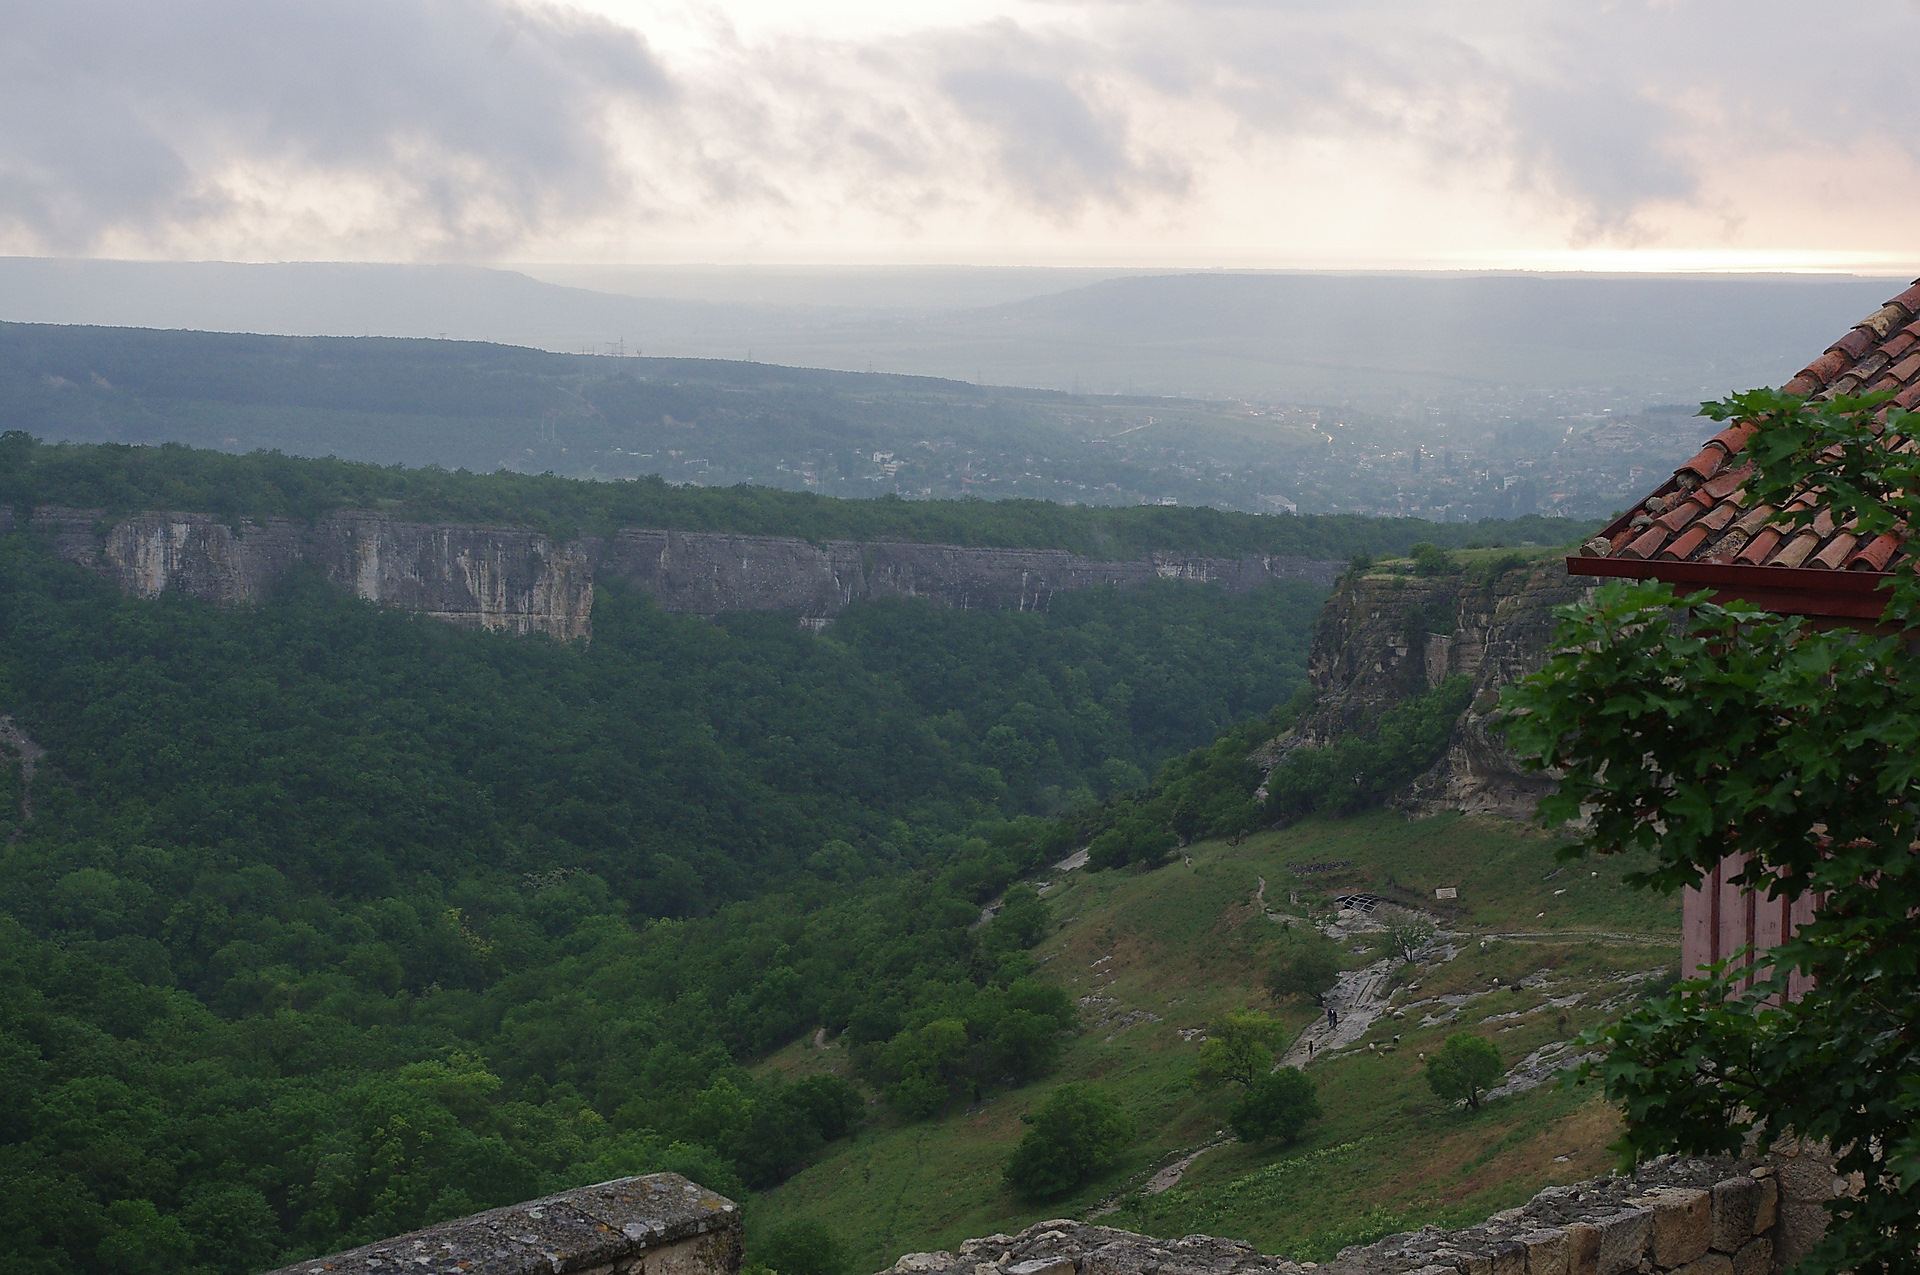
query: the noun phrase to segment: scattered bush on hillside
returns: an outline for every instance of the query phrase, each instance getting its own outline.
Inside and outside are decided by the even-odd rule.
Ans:
[[[1384,904],[1374,909],[1370,917],[1383,926],[1382,935],[1390,949],[1403,961],[1412,961],[1417,953],[1430,941],[1436,930],[1434,922],[1422,913],[1398,905]]]
[[[1383,711],[1368,732],[1346,735],[1325,748],[1294,748],[1267,778],[1268,793],[1264,813],[1268,821],[1292,820],[1316,813],[1349,813],[1381,803],[1427,770],[1446,750],[1456,721],[1471,699],[1471,679],[1456,674],[1428,692]]]
[[[1279,948],[1266,973],[1265,986],[1277,1002],[1303,996],[1320,1003],[1323,996],[1336,985],[1341,969],[1337,945],[1315,932],[1307,936],[1295,937],[1303,927],[1292,927],[1288,933],[1288,941]]]
[[[1301,1069],[1283,1067],[1254,1077],[1229,1112],[1229,1123],[1238,1139],[1250,1143],[1277,1141],[1287,1144],[1295,1141],[1308,1123],[1323,1113],[1313,1081]]]
[[[1450,1101],[1464,1101],[1469,1109],[1477,1109],[1483,1092],[1497,1084],[1502,1074],[1502,1061],[1496,1048],[1487,1040],[1470,1032],[1459,1032],[1448,1037],[1441,1049],[1427,1059],[1425,1074],[1430,1087],[1437,1096]]]
[[[1061,1196],[1115,1167],[1134,1137],[1134,1124],[1116,1101],[1088,1083],[1069,1083],[1056,1088],[1039,1110],[1022,1116],[1023,1122],[1030,1126],[1005,1167],[1003,1177],[1009,1188],[1026,1201],[1043,1201]]]
[[[1458,568],[1452,555],[1437,545],[1430,542],[1418,542],[1409,547],[1408,552],[1415,574],[1426,577],[1455,573]]]
[[[889,1104],[902,1116],[912,1121],[936,1115],[956,1098],[976,1096],[1005,1077],[1021,1083],[1050,1070],[1078,1016],[1068,993],[1054,985],[1023,978],[1002,989],[988,988],[971,995],[962,1014],[938,1018],[900,1031],[884,1044],[859,1052],[862,1071],[880,1087]]]
[[[1230,1082],[1247,1085],[1271,1070],[1273,1063],[1272,1047],[1284,1032],[1284,1024],[1258,1011],[1234,1010],[1210,1022],[1207,1028],[1207,1037],[1200,1050],[1196,1084],[1202,1088],[1211,1088]]]
[[[808,1217],[788,1220],[774,1228],[765,1240],[752,1246],[743,1273],[765,1271],[773,1275],[846,1275],[850,1263],[844,1248],[824,1224]]]

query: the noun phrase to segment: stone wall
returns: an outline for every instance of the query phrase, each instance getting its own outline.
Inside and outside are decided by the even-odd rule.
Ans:
[[[1632,1272],[1679,1272],[1685,1275],[1762,1275],[1783,1269],[1805,1249],[1783,1250],[1781,1178],[1774,1167],[1733,1160],[1667,1159],[1648,1163],[1634,1177],[1611,1177],[1545,1190],[1524,1206],[1498,1214],[1480,1225],[1455,1231],[1427,1228],[1343,1250],[1333,1261],[1318,1265],[1263,1255],[1246,1242],[1202,1236],[1166,1240],[1064,1219],[1042,1222],[1014,1236],[994,1235],[962,1243],[958,1252],[916,1253],[901,1257],[884,1275],[1305,1275],[1616,1275]]]
[[[1056,593],[1101,585],[1132,586],[1160,578],[1207,582],[1237,593],[1277,580],[1298,579],[1330,586],[1339,570],[1335,563],[1269,554],[1230,560],[1158,553],[1142,561],[1109,562],[1051,550],[1014,550],[883,542],[830,542],[819,546],[798,538],[637,530],[561,543],[522,528],[412,523],[369,512],[340,512],[311,523],[287,519],[225,521],[208,514],[156,512],[111,519],[98,510],[40,507],[22,521],[49,540],[61,557],[106,574],[130,593],[150,598],[172,589],[220,605],[256,602],[297,562],[312,562],[335,584],[369,600],[421,612],[457,624],[522,633],[541,632],[563,641],[589,637],[595,576],[622,580],[647,590],[665,610],[709,616],[738,611],[785,611],[818,625],[855,600],[874,597],[916,596],[959,608],[1045,610]],[[14,528],[15,511],[0,505],[0,535]]]
[[[1341,581],[1321,614],[1309,658],[1309,680],[1317,701],[1295,728],[1262,749],[1255,758],[1269,770],[1296,747],[1322,747],[1344,732],[1363,728],[1384,711],[1458,674],[1472,678],[1472,701],[1455,728],[1446,755],[1400,799],[1410,813],[1424,814],[1447,810],[1525,818],[1550,785],[1541,776],[1525,772],[1490,727],[1502,686],[1544,664],[1553,626],[1552,609],[1587,595],[1591,586],[1568,577],[1562,560],[1554,557],[1480,583],[1461,575],[1422,577],[1368,575]]]
[[[741,1212],[734,1203],[675,1174],[657,1174],[607,1182],[441,1224],[353,1250],[295,1263],[271,1275],[465,1275],[737,1275],[743,1257]]]

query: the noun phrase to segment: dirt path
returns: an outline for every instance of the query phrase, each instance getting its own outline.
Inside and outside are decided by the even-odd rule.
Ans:
[[[36,764],[45,754],[45,750],[39,746],[13,723],[10,715],[0,715],[0,744],[14,749],[20,757],[22,822],[31,822],[33,818],[33,809],[31,801],[31,790]]]
[[[1403,963],[1397,955],[1391,953],[1360,969],[1342,972],[1331,990],[1323,997],[1324,1007],[1333,1011],[1337,1025],[1323,1014],[1301,1033],[1281,1058],[1278,1065],[1303,1067],[1330,1051],[1336,1051],[1358,1042],[1389,1009],[1389,977]],[[1315,926],[1335,943],[1385,929],[1364,912],[1344,909],[1331,920]],[[1415,957],[1424,958],[1427,967],[1453,959],[1461,948],[1445,940],[1461,937],[1437,930]],[[1255,899],[1269,920],[1286,925],[1300,923],[1298,918],[1268,910],[1265,899],[1266,881],[1259,876]]]

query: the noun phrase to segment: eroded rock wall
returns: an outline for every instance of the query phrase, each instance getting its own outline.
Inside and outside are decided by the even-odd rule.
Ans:
[[[1448,810],[1526,818],[1548,788],[1548,781],[1525,771],[1491,727],[1501,687],[1543,665],[1553,630],[1553,608],[1585,596],[1590,587],[1569,577],[1557,557],[1481,580],[1464,575],[1425,577],[1366,575],[1341,581],[1318,621],[1309,661],[1309,679],[1317,701],[1292,731],[1261,749],[1256,759],[1269,769],[1296,747],[1322,747],[1343,733],[1365,728],[1384,711],[1459,674],[1472,678],[1473,698],[1454,729],[1446,756],[1404,796],[1401,804],[1415,814]]]
[[[883,542],[829,542],[819,545],[797,538],[633,529],[564,543],[517,528],[403,522],[374,512],[340,512],[310,523],[287,519],[226,521],[208,514],[157,512],[110,519],[99,510],[41,507],[26,520],[63,558],[102,572],[136,596],[151,598],[173,589],[222,605],[258,602],[296,562],[313,562],[331,581],[360,597],[464,625],[520,633],[542,632],[564,642],[589,637],[595,577],[617,579],[645,589],[668,611],[710,616],[739,611],[780,611],[818,625],[858,599],[914,596],[962,609],[1045,610],[1057,593],[1104,585],[1130,587],[1160,578],[1211,583],[1237,594],[1282,579],[1332,585],[1337,563],[1274,555],[1224,559],[1159,553],[1141,561],[1103,561],[1052,550],[1016,550]],[[14,512],[0,505],[0,535],[14,526]]]
[[[593,544],[597,571],[647,589],[666,610],[705,615],[748,610],[789,611],[810,619],[826,619],[856,600],[878,597],[919,597],[960,609],[1046,610],[1055,594],[1103,585],[1136,586],[1159,578],[1214,583],[1234,594],[1279,580],[1298,579],[1329,587],[1337,576],[1337,563],[1274,555],[1227,559],[1161,554],[1139,561],[1110,561],[1082,557],[1057,550],[1021,550],[888,542],[829,541],[819,546],[798,538],[630,529]]]

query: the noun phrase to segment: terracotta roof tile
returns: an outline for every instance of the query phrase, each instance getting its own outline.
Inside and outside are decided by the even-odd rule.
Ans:
[[[1807,560],[1821,544],[1821,537],[1811,532],[1805,532],[1795,536],[1766,561],[1766,565],[1784,567],[1797,567]]]
[[[1672,533],[1656,524],[1648,527],[1624,549],[1619,551],[1619,556],[1637,559],[1651,559]]]
[[[1843,354],[1847,362],[1857,359],[1872,347],[1877,338],[1875,334],[1864,326],[1860,326],[1851,330],[1831,347],[1829,351]]]
[[[1902,544],[1900,537],[1890,534],[1883,534],[1867,544],[1857,548],[1847,563],[1848,570],[1883,571]]]
[[[1673,542],[1660,551],[1658,558],[1664,560],[1686,560],[1711,536],[1712,530],[1706,526],[1696,525],[1680,534]]]
[[[1717,533],[1725,529],[1740,512],[1738,505],[1731,500],[1722,502],[1707,513],[1694,524],[1694,529],[1703,529],[1712,533]]]
[[[1710,446],[1704,448],[1692,459],[1681,466],[1679,472],[1690,472],[1702,480],[1711,479],[1726,461],[1726,453],[1722,448]]]
[[[1761,530],[1753,536],[1735,558],[1735,562],[1753,565],[1763,565],[1781,543],[1783,537],[1779,529],[1769,526]]]
[[[1679,532],[1695,519],[1703,510],[1704,506],[1698,500],[1689,500],[1664,514],[1656,520],[1658,525],[1672,532]]]
[[[1801,371],[1800,376],[1812,379],[1822,386],[1852,365],[1853,359],[1849,354],[1836,349],[1828,351]]]
[[[1812,565],[1817,565],[1829,570],[1841,570],[1857,543],[1857,537],[1850,533],[1843,532],[1837,535],[1814,555]]]
[[[1822,571],[1887,571],[1910,557],[1902,537],[1888,534],[1863,541],[1853,526],[1837,527],[1823,509],[1811,525],[1795,528],[1778,521],[1780,512],[1766,506],[1750,507],[1745,488],[1753,469],[1737,460],[1757,427],[1737,421],[1716,434],[1655,493],[1626,514],[1581,552],[1594,556],[1629,560],[1790,567]],[[1920,411],[1920,280],[1852,328],[1784,387],[1789,392],[1826,398],[1868,389],[1892,392],[1895,406]],[[1801,494],[1793,503],[1798,508],[1818,508],[1818,492]],[[1920,450],[1920,442],[1910,438],[1888,441],[1903,450]]]
[[[1747,441],[1755,431],[1755,426],[1746,422],[1736,422],[1729,425],[1709,440],[1709,444],[1719,444],[1729,455],[1736,454],[1744,449]]]

